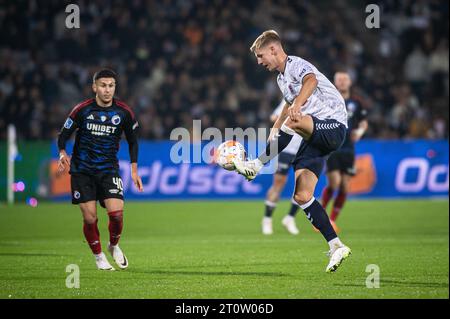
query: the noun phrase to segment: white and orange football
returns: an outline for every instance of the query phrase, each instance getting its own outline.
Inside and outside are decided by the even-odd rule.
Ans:
[[[215,162],[220,166],[225,169],[230,171],[236,169],[232,161],[237,158],[243,161],[246,160],[246,152],[244,146],[240,143],[236,141],[232,140],[228,140],[219,145],[220,146],[216,149],[215,156]]]

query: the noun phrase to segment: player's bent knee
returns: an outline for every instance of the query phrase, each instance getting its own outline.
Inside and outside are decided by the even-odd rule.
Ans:
[[[112,199],[106,199],[104,200],[105,206],[108,212],[121,211],[123,211],[124,205],[124,204],[123,200],[114,198],[110,198]]]
[[[301,126],[299,121],[295,122],[289,119],[284,123],[285,128],[284,126],[285,131],[286,130],[290,130],[292,134],[293,133],[294,133],[301,129]]]
[[[293,121],[288,117],[282,125],[283,128],[283,126],[293,129],[292,127],[295,125],[295,122]]]
[[[123,220],[123,210],[115,210],[117,211],[112,211],[108,212],[108,217],[109,215],[110,220],[120,221]]]
[[[310,192],[306,191],[301,191],[294,194],[294,199],[299,205],[303,205],[309,202],[313,196],[314,195]]]
[[[283,123],[281,127],[282,128],[290,130],[289,129],[294,131],[297,126],[299,125],[299,121],[294,121],[289,117],[287,117],[285,121]]]

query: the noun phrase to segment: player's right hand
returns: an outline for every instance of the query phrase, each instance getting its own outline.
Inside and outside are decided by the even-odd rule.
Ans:
[[[60,153],[60,157],[58,163],[58,172],[64,172],[66,169],[66,167],[69,171],[70,167],[70,158],[65,151],[61,151]]]
[[[301,118],[301,114],[299,109],[297,107],[291,106],[288,109],[288,113],[290,120],[295,122],[297,121]]]

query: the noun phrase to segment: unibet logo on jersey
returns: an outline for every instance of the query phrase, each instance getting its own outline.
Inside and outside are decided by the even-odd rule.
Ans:
[[[109,136],[110,134],[114,134],[114,133],[117,128],[112,126],[99,124],[89,123],[87,123],[87,129],[92,132],[91,133],[92,135],[103,136]]]

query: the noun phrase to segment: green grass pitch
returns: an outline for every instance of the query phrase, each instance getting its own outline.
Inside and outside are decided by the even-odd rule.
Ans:
[[[155,202],[126,202],[124,230],[120,244],[131,264],[126,271],[103,272],[96,269],[93,257],[83,238],[81,216],[77,207],[69,204],[42,203],[36,208],[23,205],[0,207],[0,298],[232,298],[449,298],[449,219],[448,200],[353,201],[349,200],[338,221],[342,230],[340,237],[354,252],[333,275],[325,273],[327,245],[320,234],[314,232],[302,211],[298,213],[297,220],[301,234],[294,237],[285,231],[280,222],[289,205],[288,201],[281,202],[274,214],[274,235],[267,237],[259,233],[263,209],[263,201]],[[66,287],[66,266],[70,264],[77,264],[80,269],[80,289]],[[380,288],[366,288],[366,278],[371,274],[365,270],[369,264],[376,264],[380,271]],[[99,207],[99,223],[103,248],[108,244],[107,214]]]

